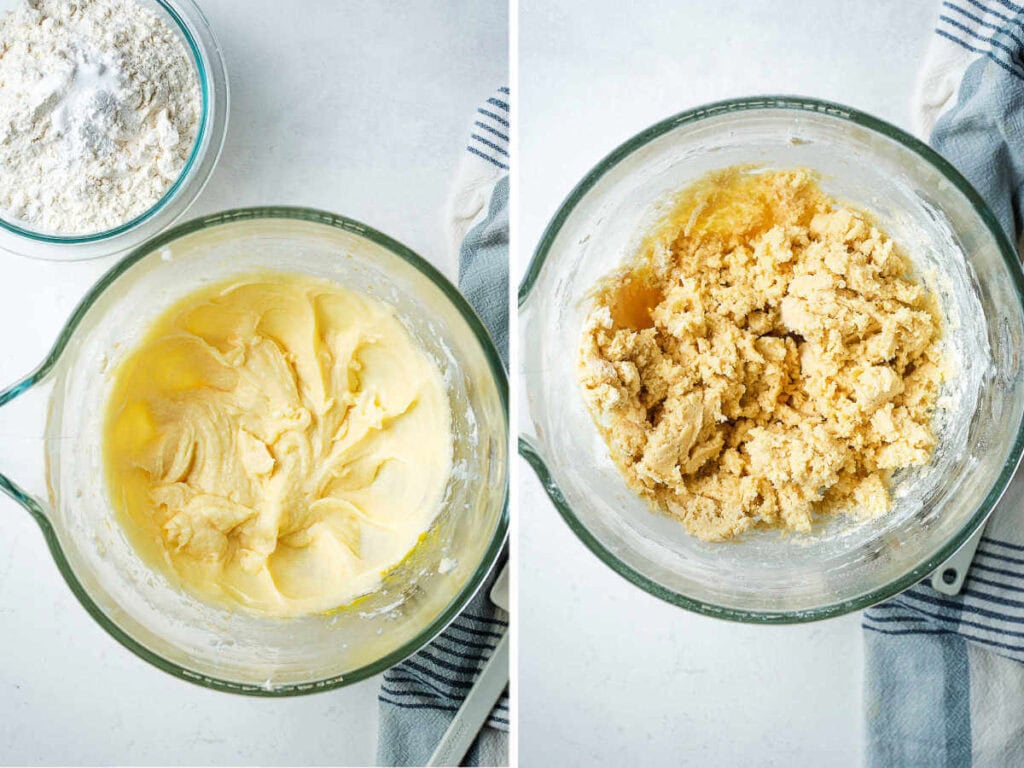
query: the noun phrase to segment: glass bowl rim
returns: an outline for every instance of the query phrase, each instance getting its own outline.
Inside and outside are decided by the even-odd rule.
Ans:
[[[210,129],[211,94],[209,73],[204,60],[203,52],[183,19],[175,0],[154,0],[172,20],[184,38],[187,50],[196,66],[201,94],[201,111],[199,127],[187,160],[175,180],[158,200],[146,210],[129,220],[109,229],[100,232],[72,235],[64,235],[34,231],[0,216],[0,228],[29,242],[42,243],[49,245],[90,245],[110,240],[128,232],[156,217],[184,187],[206,146],[206,139]],[[189,4],[199,19],[208,24],[200,9],[190,0],[177,0]]]
[[[475,571],[444,610],[414,638],[379,659],[349,672],[321,680],[269,688],[212,677],[168,660],[132,637],[105,614],[79,582],[64,554],[53,525],[41,503],[0,472],[0,488],[29,511],[41,528],[52,557],[70,589],[92,618],[115,640],[148,663],[174,676],[213,690],[270,698],[293,696],[335,689],[372,677],[399,663],[428,644],[458,616],[478,591],[498,560],[507,540],[509,524],[509,463],[507,459],[500,513],[491,540]],[[186,221],[147,240],[125,256],[93,286],[75,308],[43,362],[29,375],[0,393],[0,407],[46,378],[52,372],[82,319],[98,298],[124,273],[138,262],[185,236],[224,224],[260,220],[286,220],[307,222],[336,228],[365,238],[396,255],[431,281],[456,308],[478,341],[496,385],[506,426],[508,422],[508,392],[506,372],[491,336],[475,311],[454,285],[435,267],[403,244],[375,229],[356,220],[313,208],[284,206],[261,206],[228,210]]]
[[[791,95],[764,95],[723,100],[688,109],[655,123],[618,146],[603,158],[569,192],[546,227],[518,289],[518,307],[524,311],[556,239],[569,216],[597,182],[629,155],[675,128],[731,113],[755,111],[791,111],[823,114],[864,128],[897,142],[937,170],[965,196],[995,242],[1010,273],[1018,302],[1024,308],[1024,279],[1019,258],[1008,237],[981,195],[951,163],[922,141],[882,119],[835,102]],[[955,553],[985,521],[1004,493],[1020,462],[1024,444],[1024,418],[1020,419],[1014,441],[999,474],[985,498],[963,526],[926,561],[883,586],[853,598],[815,608],[790,611],[766,611],[723,607],[698,600],[671,590],[628,565],[600,542],[577,516],[556,483],[540,449],[529,435],[519,435],[518,452],[531,466],[562,519],[589,550],[615,572],[639,588],[664,601],[702,615],[731,621],[759,624],[797,624],[835,617],[869,607],[900,593],[927,576]]]

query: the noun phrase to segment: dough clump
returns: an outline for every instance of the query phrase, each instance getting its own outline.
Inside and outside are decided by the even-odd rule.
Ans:
[[[941,380],[940,315],[935,297],[910,275],[910,262],[864,212],[845,207],[825,195],[807,170],[765,172],[731,169],[710,175],[683,193],[671,213],[644,242],[636,259],[597,285],[582,336],[578,374],[585,400],[627,484],[660,509],[680,519],[691,534],[708,541],[726,540],[757,526],[807,533],[818,516],[843,513],[864,517],[883,515],[890,507],[889,481],[894,470],[929,463],[936,442],[930,421]]]

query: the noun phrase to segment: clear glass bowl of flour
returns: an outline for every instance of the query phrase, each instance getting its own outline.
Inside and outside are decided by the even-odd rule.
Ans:
[[[519,291],[522,365],[526,407],[522,409],[520,452],[532,464],[559,512],[585,545],[616,572],[660,599],[710,616],[756,623],[784,623],[821,619],[864,608],[897,593],[929,575],[968,539],[993,509],[1012,478],[1024,445],[1024,379],[1020,371],[1024,344],[1024,279],[1016,252],[979,195],[949,163],[908,134],[873,117],[836,104],[798,98],[764,97],[724,102],[686,112],[656,124],[612,152],[579,183],[550,222]],[[749,164],[769,169],[809,167],[819,173],[822,190],[839,200],[868,211],[909,255],[919,273],[935,273],[945,322],[945,345],[958,370],[944,385],[935,424],[940,442],[930,466],[898,473],[894,479],[894,507],[888,514],[862,523],[846,516],[824,521],[811,535],[783,535],[773,530],[752,531],[733,541],[711,545],[688,535],[681,523],[657,512],[628,488],[610,457],[579,392],[575,366],[588,293],[597,281],[628,257],[677,192],[711,170]]]
[[[40,367],[0,393],[0,429],[7,444],[0,487],[37,520],[58,568],[85,609],[113,637],[148,662],[176,676],[214,689],[263,696],[304,695],[372,677],[426,645],[454,619],[478,590],[503,548],[508,528],[508,461],[507,380],[498,353],[478,317],[454,286],[425,261],[394,240],[362,224],[326,212],[300,208],[255,208],[229,211],[186,222],[154,237],[126,256],[83,299]],[[237,276],[267,270],[327,279],[388,304],[444,375],[451,407],[453,467],[439,512],[413,552],[384,575],[380,588],[334,611],[291,618],[274,618],[206,603],[181,590],[140,558],[115,516],[103,470],[103,414],[116,369],[156,317],[197,289]]]
[[[220,47],[204,14],[192,0],[137,0],[138,5],[156,14],[179,40],[198,77],[201,102],[196,138],[186,161],[176,179],[156,202],[142,213],[102,231],[71,234],[34,230],[31,225],[0,213],[0,249],[28,257],[61,261],[90,259],[122,252],[136,246],[171,225],[188,210],[207,182],[219,157],[226,133],[229,109],[229,90],[226,70]],[[25,0],[0,0],[0,16],[15,9]]]

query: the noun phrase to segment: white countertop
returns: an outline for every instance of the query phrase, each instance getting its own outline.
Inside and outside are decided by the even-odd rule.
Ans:
[[[441,0],[411,3],[255,0],[200,0],[224,49],[232,88],[230,126],[221,162],[189,216],[231,207],[272,203],[305,204],[348,215],[389,233],[452,275],[455,262],[444,235],[444,205],[476,105],[507,80],[507,10],[503,0]],[[259,700],[208,691],[173,678],[144,663],[107,636],[84,612],[59,576],[36,525],[20,507],[2,495],[0,509],[0,764],[309,764],[372,764],[376,750],[376,679],[336,691],[288,700]],[[72,264],[33,262],[1,253],[0,325],[3,329],[0,384],[15,381],[41,360],[76,302],[114,259]],[[5,465],[4,442],[0,435],[0,469]]]
[[[523,765],[595,766],[599,765],[854,766],[862,764],[862,649],[858,615],[807,626],[762,628],[718,622],[672,607],[630,585],[589,553],[558,517],[527,464],[520,460],[520,755]],[[938,3],[868,0],[857,4],[808,0],[625,3],[614,0],[554,4],[541,0],[520,0],[520,78],[521,257],[528,257],[544,226],[575,182],[612,148],[657,120],[698,104],[735,96],[776,93],[816,96],[849,104],[910,128],[909,102],[915,76],[928,41]]]

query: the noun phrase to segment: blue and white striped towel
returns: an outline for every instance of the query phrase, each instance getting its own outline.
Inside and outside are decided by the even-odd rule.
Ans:
[[[506,614],[489,602],[494,573],[464,612],[429,646],[385,673],[380,693],[379,765],[421,765],[426,764],[479,673],[508,626]],[[454,251],[459,254],[459,287],[487,326],[508,368],[508,278],[509,124],[510,118],[509,89],[503,86],[478,109],[449,207],[449,227]],[[499,700],[464,764],[500,766],[508,765],[509,702],[507,693]]]
[[[947,766],[1024,767],[1024,471],[1018,471],[989,522],[961,594],[953,598],[938,593],[925,582],[864,613],[867,765],[940,768]],[[984,196],[1013,242],[1020,243],[1024,214],[1024,7],[1008,0],[948,0],[941,3],[935,32],[914,100],[918,129],[940,153],[954,163]]]

